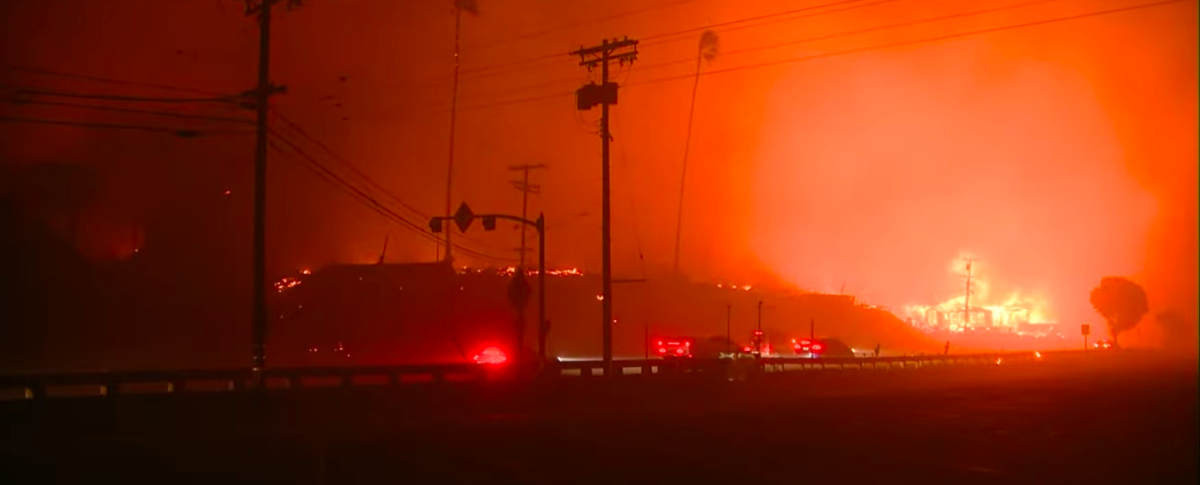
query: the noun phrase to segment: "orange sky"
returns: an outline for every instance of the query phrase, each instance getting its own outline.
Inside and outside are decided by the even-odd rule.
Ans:
[[[682,259],[685,272],[701,278],[759,279],[763,271],[803,287],[850,291],[879,304],[935,303],[960,291],[948,265],[965,251],[984,259],[994,288],[1044,294],[1061,321],[1096,323],[1086,293],[1104,275],[1129,275],[1147,285],[1155,311],[1170,307],[1196,313],[1197,8],[1194,0],[1169,5],[986,34],[703,76],[700,81],[688,179]],[[463,48],[454,193],[480,211],[518,211],[521,198],[508,185],[512,163],[548,163],[552,168],[535,176],[545,192],[531,204],[551,222],[549,260],[594,269],[599,263],[599,139],[594,133],[598,112],[576,112],[570,95],[489,107],[493,103],[570,92],[590,77],[566,51],[616,34],[645,39],[637,65],[613,71],[625,87],[613,112],[614,272],[619,276],[658,275],[670,269],[679,178],[698,31],[662,40],[664,33],[798,8],[797,2],[645,1],[582,2],[481,0],[482,16],[463,18]],[[274,79],[290,88],[273,106],[425,214],[443,210],[453,22],[449,1],[315,0],[276,21]],[[5,2],[1,63],[228,92],[247,90],[254,81],[256,28],[233,0]],[[203,211],[227,187],[249,213],[250,136],[175,140],[153,135],[7,124],[0,131],[0,154],[6,163],[78,160],[104,167],[112,207],[136,207],[147,218],[184,206]],[[1058,1],[853,35],[847,32],[1030,2],[874,1],[851,10],[718,32],[723,53],[703,70],[714,71],[1136,5],[1149,0]],[[390,233],[389,259],[429,260],[435,248],[330,188],[291,157],[272,156],[270,192],[271,265],[278,271],[339,261],[371,262]],[[155,118],[44,107],[4,105],[4,115],[148,124],[169,123]],[[163,92],[3,71],[3,84],[145,95]],[[512,258],[516,233],[504,230],[491,234],[472,233],[472,247]],[[244,218],[208,231],[227,233],[228,261],[243,261]],[[215,197],[183,198],[164,179]],[[765,45],[823,36],[828,39],[738,53]],[[588,20],[644,8],[643,13],[597,22]],[[238,114],[222,108],[185,108],[211,114]],[[470,71],[505,64],[489,76]],[[535,38],[496,43],[531,32]]]

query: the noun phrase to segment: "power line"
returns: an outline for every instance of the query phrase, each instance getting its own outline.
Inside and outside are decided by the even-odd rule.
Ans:
[[[582,21],[551,27],[504,39],[489,42],[482,46],[466,49],[466,52],[477,51],[543,36],[551,33],[597,23],[600,23],[641,14],[656,10],[694,3],[699,0],[680,0],[674,2],[636,9]]]
[[[700,76],[705,76],[802,62],[819,59],[893,48],[948,40],[1003,31],[1081,19],[1154,7],[1194,0],[1166,0],[1157,2],[1059,17],[957,33],[844,50],[806,56],[764,62],[702,72]],[[642,81],[629,84],[630,87],[694,78],[694,74],[685,74]]]
[[[710,30],[725,26],[774,18],[829,7],[862,2],[866,0],[840,0],[806,7],[779,12],[737,19],[706,26],[694,27],[642,37],[646,39],[660,39],[705,30]],[[472,69],[463,70],[460,74],[466,77],[485,77],[494,75],[527,70],[529,65],[538,63],[549,64],[565,63],[559,51],[535,56],[523,59],[488,65]],[[873,6],[901,0],[881,0],[873,3],[837,10],[816,13],[797,18],[802,18]],[[676,40],[669,40],[649,43],[646,47],[672,42]]]
[[[28,89],[18,89],[19,94],[54,97],[116,101],[160,103],[194,103],[209,102],[234,103],[234,97],[177,98],[130,96],[122,95],[78,93],[57,91],[48,91]]]
[[[738,50],[723,52],[722,57],[731,56],[775,48],[843,37],[928,23],[957,18],[967,17],[1047,3],[1056,2],[1062,0],[1038,0],[1029,2],[962,13],[874,27],[788,41],[762,46],[751,47]],[[691,64],[696,59],[689,57],[649,64],[642,67],[641,70],[659,69],[677,65]]]
[[[250,131],[232,130],[203,130],[181,129],[151,126],[72,121],[68,120],[56,120],[5,116],[0,118],[2,122],[56,125],[88,128],[142,131],[172,134],[184,138],[190,138],[205,135],[244,135],[254,133]]]
[[[385,218],[433,242],[437,243],[441,240],[430,233],[422,226],[411,221],[392,210],[321,163],[302,148],[276,131],[271,130],[271,135],[286,145],[306,162],[306,166],[313,170],[320,178]],[[499,258],[461,245],[456,243],[455,248],[467,254],[480,258],[507,262],[508,258]]]
[[[785,46],[849,36],[877,31],[910,26],[937,21],[983,14],[1010,9],[1023,7],[1061,0],[1039,0],[1020,4],[1006,6],[907,22],[893,24],[796,40],[764,46],[754,47],[722,53],[723,57]],[[522,103],[563,96],[574,93],[568,93],[536,96],[503,100],[466,107],[468,109],[481,109]],[[516,87],[497,91],[487,94],[495,94],[531,90],[556,86],[563,84],[558,81],[552,81]],[[690,64],[695,61],[694,57],[680,59],[649,64],[641,67],[641,71],[660,69],[677,65]],[[658,78],[631,84],[631,86],[646,83],[658,82]],[[854,6],[853,8],[876,5],[883,2]],[[806,15],[813,16],[832,12],[826,11]],[[840,4],[846,2],[834,2]]]
[[[171,112],[106,106],[36,100],[15,100],[14,103],[65,107],[74,108],[135,114],[141,114],[186,119],[202,120],[207,121],[252,124],[252,120],[241,118],[211,116],[205,115],[197,115]]]
[[[752,47],[738,50],[723,52],[723,57],[819,41],[905,27],[941,21],[974,16],[1062,1],[1063,0],[1035,0],[1033,1],[966,12],[885,25],[862,29],[782,42],[761,46]],[[692,62],[693,58],[687,58],[646,66],[646,68],[657,68]]]
[[[226,94],[193,88],[161,84],[142,82],[65,72],[61,71],[21,66],[5,66],[4,69],[18,72],[91,81],[101,83],[163,90],[221,97]]]
[[[863,2],[865,0],[840,0],[796,9],[749,17],[703,26],[688,28],[671,32],[645,36],[642,37],[648,41],[709,30],[719,31],[720,28],[755,21],[771,19],[783,16],[806,12],[823,8]],[[816,13],[808,16],[820,15],[837,12],[882,4],[891,3],[900,0],[883,0],[871,4],[856,6],[847,9]],[[660,41],[658,42],[648,42],[647,47],[661,44],[666,42]],[[807,18],[807,16],[799,18]]]
[[[272,109],[276,116],[290,128],[296,132],[301,136],[314,144],[331,157],[381,193],[399,204],[416,215],[427,219],[428,215],[410,205],[381,186],[346,159],[335,152],[328,146],[315,138],[297,124],[286,117],[276,109]]]
[[[277,118],[292,130],[302,137],[315,145],[341,165],[349,170],[371,188],[399,205],[421,219],[428,219],[429,215],[411,205],[378,183],[346,158],[340,155],[327,145],[307,132],[297,123],[287,118],[276,109],[272,109]],[[495,249],[478,240],[462,235],[463,239],[474,244],[491,249]]]
[[[1029,27],[1051,24],[1168,5],[1192,0],[1167,0],[1163,1],[1097,11],[988,28],[931,37],[927,37],[798,57],[788,58],[702,72],[701,76],[721,74],[841,56],[955,39]],[[574,90],[550,94],[503,100],[461,107],[460,110],[480,110],[557,98],[564,98],[574,96]],[[694,78],[695,73],[660,77],[632,82],[624,87],[633,87]],[[641,71],[662,66],[667,63],[642,66]],[[694,62],[694,58],[681,61],[669,61],[670,65],[685,62]],[[1024,6],[1055,0],[1042,0],[1019,5]],[[867,29],[869,31],[880,30],[888,26]],[[844,35],[845,34],[832,34],[821,39]],[[751,49],[744,49],[733,53],[745,52]],[[802,42],[809,42],[815,39],[806,39]]]

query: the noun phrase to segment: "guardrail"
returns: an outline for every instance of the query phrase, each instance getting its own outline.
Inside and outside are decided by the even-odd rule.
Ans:
[[[0,375],[0,400],[139,394],[194,392],[235,392],[252,389],[253,377],[249,369],[142,372],[101,372],[57,374]],[[920,355],[867,358],[815,358],[779,357],[722,359],[620,360],[612,362],[616,376],[676,375],[685,373],[732,376],[747,369],[768,372],[806,371],[834,369],[878,370],[917,369],[928,366],[973,365],[1032,362],[1050,354],[1061,355],[1078,351],[1036,352],[1018,352],[945,355]],[[354,386],[396,386],[419,383],[478,382],[511,377],[510,368],[473,364],[432,364],[428,365],[374,366],[268,369],[263,376],[264,387],[269,390],[296,389],[313,389]],[[547,376],[584,377],[603,376],[604,363],[598,360],[553,361],[547,365]]]
[[[1024,351],[970,354],[959,354],[915,355],[880,357],[826,358],[782,357],[766,357],[759,359],[744,357],[732,359],[659,359],[613,360],[614,375],[642,375],[684,371],[688,372],[722,370],[728,365],[735,363],[752,366],[756,364],[768,372],[820,370],[831,369],[905,369],[936,365],[996,365],[1006,362],[1013,363],[1032,362],[1042,359],[1044,355],[1059,355],[1079,353],[1078,351],[1051,351],[1045,352]],[[602,376],[604,372],[603,362],[598,360],[575,360],[555,362],[560,375],[587,377]]]

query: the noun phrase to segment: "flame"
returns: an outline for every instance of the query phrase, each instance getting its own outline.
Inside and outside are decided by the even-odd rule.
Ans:
[[[994,294],[992,283],[978,261],[972,261],[971,295],[969,316],[965,315],[966,295],[959,295],[933,305],[912,304],[904,306],[901,317],[910,319],[913,326],[925,330],[947,329],[952,332],[963,332],[970,328],[983,327],[1025,335],[1022,326],[1027,324],[1055,322],[1050,303],[1045,297],[1020,291],[1013,291],[999,298]],[[966,259],[958,259],[950,265],[951,271],[965,277],[967,269]]]
[[[494,274],[502,276],[510,276],[515,275],[518,271],[518,267],[512,266],[496,269],[469,268],[465,266],[457,270],[457,274],[464,275],[472,274],[475,275],[481,275],[485,273]],[[545,272],[549,276],[583,276],[584,273],[578,268],[572,267],[571,268],[555,269],[549,269]],[[535,276],[541,273],[536,269],[527,269],[524,273],[528,276]]]
[[[293,288],[301,284],[301,280],[294,278],[289,277],[285,277],[274,283],[274,286],[277,291],[281,293],[287,289]]]

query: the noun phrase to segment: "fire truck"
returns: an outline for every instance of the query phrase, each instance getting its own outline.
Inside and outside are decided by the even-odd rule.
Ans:
[[[657,354],[664,359],[693,358],[692,349],[694,340],[690,338],[665,338],[656,341],[657,349]]]

